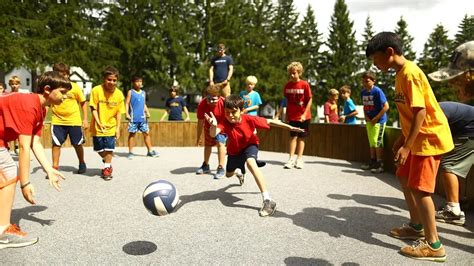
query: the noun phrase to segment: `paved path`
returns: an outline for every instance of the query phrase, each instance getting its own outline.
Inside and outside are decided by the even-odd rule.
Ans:
[[[338,160],[315,157],[305,157],[306,164],[303,170],[284,170],[282,166],[288,155],[280,153],[260,152],[260,158],[268,163],[263,169],[271,195],[277,203],[277,211],[273,217],[262,218],[257,215],[261,204],[261,196],[252,177],[248,175],[243,187],[239,186],[236,178],[213,180],[211,175],[198,176],[193,173],[202,160],[202,148],[160,148],[161,155],[158,159],[138,156],[128,161],[125,148],[119,148],[113,161],[114,179],[108,183],[97,177],[100,172],[100,158],[88,147],[86,154],[89,171],[86,175],[75,175],[77,164],[73,149],[62,149],[61,169],[67,176],[60,193],[53,190],[44,179],[44,173],[33,159],[31,179],[37,190],[37,206],[29,205],[17,194],[13,212],[13,221],[32,234],[40,237],[40,243],[26,248],[0,250],[1,265],[24,264],[149,264],[184,265],[233,264],[346,265],[418,264],[423,263],[399,255],[397,251],[405,242],[387,236],[388,230],[407,221],[407,211],[395,177],[389,173],[375,176],[359,170],[359,164]],[[439,232],[448,254],[447,264],[474,265],[474,212],[467,213],[469,225],[462,227],[439,223]],[[166,179],[175,184],[179,191],[181,202],[176,213],[163,217],[157,217],[148,213],[143,206],[141,196],[145,186],[156,179]],[[216,168],[216,157],[214,153],[211,158],[211,167]],[[144,148],[138,148],[137,152],[145,154]]]

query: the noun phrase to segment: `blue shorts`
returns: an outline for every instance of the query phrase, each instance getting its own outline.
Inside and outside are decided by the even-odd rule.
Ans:
[[[143,122],[129,122],[128,127],[128,132],[131,133],[137,133],[138,131],[142,133],[148,133],[149,131],[149,127],[147,122],[145,121]]]
[[[71,143],[73,146],[81,145],[85,142],[81,126],[73,126],[55,125],[51,125],[51,129],[52,143],[53,146],[62,146],[62,145],[65,141],[68,135],[69,135]]]
[[[245,174],[245,164],[248,158],[253,158],[257,161],[258,150],[258,146],[256,145],[248,145],[240,154],[236,155],[228,155],[228,158],[226,168],[226,172],[231,172],[236,171],[234,170],[238,168],[241,169],[242,173]]]
[[[115,147],[115,144],[116,140],[115,136],[104,136],[98,137],[95,136],[94,135],[93,140],[94,151],[98,152],[109,151],[114,151]]]

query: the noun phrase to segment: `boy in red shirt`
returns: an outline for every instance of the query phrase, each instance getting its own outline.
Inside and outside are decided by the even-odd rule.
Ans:
[[[304,132],[290,132],[289,153],[289,161],[284,166],[285,169],[289,169],[294,167],[301,170],[303,166],[302,154],[303,155],[305,144],[305,138],[308,136],[311,117],[312,93],[308,82],[299,78],[303,72],[303,65],[299,62],[292,62],[287,67],[287,69],[290,79],[284,87],[284,95],[287,100],[287,120],[291,126],[292,126],[304,129]],[[292,159],[296,151],[297,157],[296,161]]]
[[[220,85],[209,85],[207,89],[206,88],[207,95],[199,104],[197,110],[198,125],[197,132],[197,138],[196,145],[199,146],[201,135],[204,127],[205,144],[204,142],[204,161],[201,167],[197,169],[196,174],[206,174],[210,173],[209,160],[213,146],[217,146],[218,156],[218,167],[214,179],[221,179],[225,176],[223,165],[224,165],[226,150],[225,144],[226,140],[225,136],[220,134],[212,138],[209,132],[210,125],[204,122],[206,113],[213,112],[218,122],[224,121],[224,98],[220,96],[221,89]]]
[[[33,185],[29,182],[30,160],[30,151],[32,151],[39,162],[48,175],[50,185],[59,191],[59,178],[65,179],[63,175],[52,167],[46,157],[40,139],[45,113],[45,106],[58,105],[62,103],[71,87],[69,80],[55,70],[43,74],[38,80],[38,89],[36,93],[26,94],[14,93],[0,96],[0,233],[0,248],[22,247],[34,244],[38,241],[37,237],[31,238],[16,225],[10,223],[11,214],[16,185],[19,180],[23,197],[30,203],[35,205]],[[7,142],[19,139],[19,173],[16,165],[7,149]]]
[[[243,114],[244,106],[244,102],[242,98],[236,95],[231,95],[226,97],[224,105],[225,111],[225,120],[219,121],[212,112],[205,114],[205,118],[210,126],[210,135],[215,137],[217,135],[223,133],[227,135],[227,146],[228,160],[226,168],[226,176],[230,177],[236,174],[241,184],[244,183],[245,163],[253,175],[263,197],[263,206],[258,214],[263,217],[272,215],[276,209],[276,203],[270,198],[269,193],[266,187],[264,176],[259,169],[259,164],[257,159],[259,139],[255,133],[255,129],[269,129],[271,125],[289,129],[295,132],[302,132],[303,130],[283,123],[278,120],[265,119],[265,118]]]

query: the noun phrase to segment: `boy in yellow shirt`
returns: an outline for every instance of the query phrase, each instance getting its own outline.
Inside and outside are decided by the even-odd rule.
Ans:
[[[119,77],[119,71],[113,67],[109,66],[102,73],[103,80],[102,84],[94,87],[91,91],[89,104],[92,112],[91,129],[91,134],[93,137],[93,141],[94,151],[98,152],[104,163],[104,167],[102,171],[101,176],[104,180],[108,181],[112,179],[112,175],[113,169],[111,163],[116,140],[120,137],[120,128],[121,116],[125,113],[124,96],[122,92],[116,88],[117,81]]]
[[[440,162],[440,155],[449,152],[454,147],[447,119],[439,105],[424,73],[415,63],[406,59],[403,55],[403,44],[399,36],[391,32],[381,32],[374,36],[369,42],[366,49],[366,56],[371,58],[375,66],[385,72],[392,68],[396,71],[395,82],[395,94],[394,99],[396,103],[401,124],[402,134],[393,147],[394,159],[398,166],[396,174],[401,184],[410,215],[410,223],[401,227],[392,229],[389,234],[395,238],[416,240],[412,246],[401,247],[400,254],[416,259],[442,262],[446,260],[445,250],[438,237],[435,219],[435,208],[431,195],[434,191],[437,173]]]
[[[84,142],[84,137],[82,127],[85,129],[89,128],[88,121],[88,116],[86,99],[80,87],[76,83],[71,82],[72,87],[66,95],[66,97],[60,105],[51,105],[52,117],[51,116],[52,147],[52,154],[53,168],[59,169],[59,162],[62,144],[64,143],[68,135],[77,155],[79,161],[78,174],[82,174],[86,172],[87,168],[84,159],[84,150],[82,145]],[[70,73],[70,69],[68,65],[63,63],[57,63],[53,65],[53,70],[59,72],[67,79],[69,79]],[[80,109],[83,114],[83,119],[81,119]]]

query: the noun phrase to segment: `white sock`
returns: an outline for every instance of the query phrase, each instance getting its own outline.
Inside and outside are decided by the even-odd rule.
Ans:
[[[104,168],[107,168],[111,166],[111,163],[104,163]]]
[[[461,212],[460,205],[459,203],[452,202],[448,202],[447,205],[452,212],[456,215],[460,215]]]
[[[264,191],[263,193],[262,191],[262,196],[264,201],[268,199],[269,201],[271,199],[269,195],[269,192],[268,191]]]

